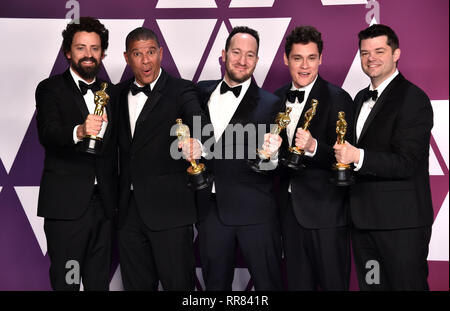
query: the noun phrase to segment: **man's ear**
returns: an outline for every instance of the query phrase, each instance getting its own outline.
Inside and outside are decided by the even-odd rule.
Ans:
[[[226,60],[226,52],[223,48],[222,53],[222,60],[225,64]]]
[[[126,51],[123,53],[124,57],[124,58],[127,64],[129,65],[128,56],[127,52]]]
[[[399,58],[400,58],[401,52],[400,48],[397,48],[393,53],[394,61],[395,63],[398,62]]]

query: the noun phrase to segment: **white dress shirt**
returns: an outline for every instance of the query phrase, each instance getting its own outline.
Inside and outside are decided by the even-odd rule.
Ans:
[[[133,96],[130,90],[128,96],[129,121],[130,121],[131,136],[133,137],[135,130],[136,122],[144,106],[147,101],[148,97],[144,92],[140,92]],[[153,90],[155,86],[161,75],[162,71],[160,67],[159,73],[157,77],[150,85],[151,90]],[[134,83],[139,87],[143,87],[143,85],[140,85],[135,79]],[[131,190],[133,190],[133,186],[131,183]]]
[[[297,125],[299,121],[312,88],[317,80],[317,75],[313,82],[306,86],[297,89],[292,82],[291,90],[294,91],[296,90],[305,92],[303,102],[299,103],[297,98],[295,99],[295,103],[292,103],[287,100],[286,103],[286,107],[292,108],[291,114],[289,114],[291,121],[286,128],[286,132],[288,139],[289,146],[291,146],[293,138],[295,137]],[[305,156],[312,157],[316,154],[318,143],[316,139],[314,139],[316,143],[313,153],[311,153],[305,150]],[[289,184],[288,192],[291,192],[291,184]]]
[[[83,95],[84,100],[89,112],[89,114],[93,114],[95,110],[94,94],[91,89],[88,89],[85,95]],[[75,73],[71,67],[69,68],[70,72],[74,80],[77,87],[81,91],[79,84],[79,80],[89,85],[96,82],[96,78],[94,78],[93,82],[89,83],[80,77]],[[95,136],[99,137],[103,138],[107,126],[107,122],[103,121],[101,129],[98,135]],[[75,144],[76,144],[82,140],[83,139],[78,139],[77,134],[77,128],[81,125],[77,125],[74,127],[73,134],[73,140]],[[94,185],[97,185],[97,180],[95,175],[94,181]],[[106,110],[104,110],[105,116],[106,114]]]
[[[299,103],[297,98],[295,99],[295,103],[292,103],[287,100],[286,103],[286,107],[292,108],[291,114],[289,114],[291,121],[287,127],[286,132],[288,139],[289,146],[291,146],[292,141],[295,137],[296,131],[297,126],[306,103],[312,88],[317,80],[317,75],[315,80],[307,86],[303,87],[297,89],[292,82],[291,91],[296,91],[296,90],[305,92],[303,102]],[[316,146],[315,150],[311,153],[305,150],[305,155],[310,157],[314,156],[317,150],[317,140],[316,142]]]
[[[140,92],[133,96],[130,90],[128,96],[128,104],[130,123],[131,135],[134,136],[136,122],[148,98],[148,97],[144,92]],[[158,80],[161,75],[162,69],[161,71],[161,67],[157,77],[150,85],[152,91]],[[143,85],[140,85],[135,79],[134,84],[139,87],[143,87]]]
[[[83,97],[89,112],[89,114],[93,114],[95,110],[94,93],[89,88],[86,93]],[[79,81],[81,81],[89,85],[95,83],[96,79],[94,78],[93,82],[89,83],[87,82],[76,74],[70,66],[70,72],[76,84],[78,89],[80,89],[79,85]],[[103,138],[105,132],[107,127],[107,122],[103,122],[102,125],[101,129],[98,135],[95,135],[98,137]],[[77,128],[81,125],[77,125],[74,127],[73,134],[73,140],[75,144],[81,141],[83,139],[78,139],[77,134]],[[105,116],[106,114],[106,110],[104,110]]]
[[[210,117],[212,125],[213,125],[215,141],[218,142],[229,123],[232,117],[236,111],[239,105],[247,91],[251,83],[251,79],[249,79],[244,82],[234,87],[241,85],[242,87],[240,94],[237,98],[232,91],[227,92],[223,94],[220,94],[220,88],[222,83],[226,83],[225,80],[218,84],[216,88],[212,93],[209,100],[208,104]],[[213,181],[212,189],[212,193],[215,193],[215,184]]]
[[[358,141],[363,128],[366,121],[376,102],[371,98],[364,102],[361,108],[356,125],[356,137],[357,141]],[[375,89],[371,83],[369,89],[370,91],[377,90],[378,92],[378,99],[385,89],[395,77],[400,73],[396,70],[391,76],[384,81]],[[358,171],[362,166],[364,158],[364,149],[359,149],[360,153],[359,160],[356,164],[355,171]]]
[[[218,85],[211,95],[208,105],[209,109],[210,117],[214,130],[215,141],[218,142],[220,138],[225,130],[243,98],[247,91],[251,83],[251,78],[241,84],[234,86],[236,87],[241,85],[242,87],[240,94],[237,98],[232,91],[227,92],[223,94],[220,94],[220,88],[222,83],[226,83],[225,80],[218,84]]]

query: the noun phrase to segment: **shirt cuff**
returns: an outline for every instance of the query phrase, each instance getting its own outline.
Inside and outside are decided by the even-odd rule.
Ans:
[[[364,151],[363,149],[359,149],[360,153],[359,154],[359,160],[355,167],[354,171],[358,171],[362,166],[364,158]]]
[[[274,168],[276,168],[278,165],[278,149],[272,156],[271,154],[270,160]]]
[[[314,139],[315,141],[316,142],[314,151],[311,153],[307,151],[305,151],[305,156],[312,157],[314,157],[317,151],[318,145],[318,143],[316,139]]]
[[[202,143],[199,139],[194,138],[200,145],[201,151],[202,149],[201,157],[204,157],[205,158],[207,154],[206,149],[206,147],[205,149]]]
[[[77,125],[74,127],[73,134],[73,138],[74,144],[76,144],[82,140],[78,139],[77,134],[77,130],[78,126],[79,126],[81,125]]]

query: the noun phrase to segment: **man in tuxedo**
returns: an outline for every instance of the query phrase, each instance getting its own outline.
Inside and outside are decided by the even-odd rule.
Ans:
[[[194,116],[202,116],[195,85],[191,82],[173,77],[161,68],[163,50],[155,33],[147,28],[139,27],[129,33],[126,40],[125,60],[132,70],[134,77],[118,85],[120,96],[119,145],[120,162],[119,225],[119,248],[121,271],[125,290],[157,290],[159,280],[164,290],[194,290],[194,280],[193,225],[197,218],[194,200],[194,192],[187,185],[186,170],[188,165],[183,159],[177,160],[171,156],[170,148],[176,137],[171,136],[171,129],[178,117],[192,127]]]
[[[362,70],[370,77],[371,82],[369,86],[358,93],[354,100],[356,107],[354,136],[352,142],[334,146],[336,159],[343,164],[354,163],[356,173],[356,182],[350,189],[350,212],[353,225],[352,238],[356,269],[361,290],[428,290],[427,277],[428,273],[427,258],[433,215],[428,166],[430,136],[433,123],[433,114],[430,100],[422,90],[404,78],[397,68],[400,53],[398,37],[390,27],[383,25],[373,25],[359,33],[359,43]]]
[[[100,90],[100,79],[96,77],[108,45],[108,30],[96,19],[82,16],[79,23],[69,23],[63,33],[62,49],[70,67],[62,74],[56,75],[42,81],[36,89],[36,115],[39,139],[45,150],[44,168],[40,186],[38,209],[38,216],[45,217],[44,225],[50,262],[50,279],[53,290],[79,290],[81,277],[85,290],[109,290],[112,234],[112,218],[116,208],[118,179],[117,162],[116,121],[117,112],[111,83],[105,91],[111,96],[102,117],[94,114],[94,98],[96,91]],[[84,151],[83,139],[87,134],[103,138],[102,148],[94,155]]]
[[[260,89],[251,78],[258,60],[259,37],[256,31],[247,27],[234,27],[227,39],[225,48],[222,52],[222,60],[225,64],[224,78],[216,81],[205,81],[198,83],[201,95],[202,105],[213,127],[212,139],[214,143],[211,150],[206,151],[206,165],[214,176],[214,183],[207,188],[197,192],[197,205],[199,213],[199,220],[197,225],[203,276],[207,290],[231,290],[234,273],[236,248],[239,245],[246,262],[256,290],[282,290],[281,269],[281,245],[279,225],[275,200],[273,192],[273,174],[260,174],[252,170],[246,160],[255,156],[257,132],[250,133],[252,129],[258,129],[257,124],[267,133],[270,124],[274,122],[276,115],[281,109],[278,98],[272,94]],[[276,135],[265,134],[263,149],[273,154],[281,144],[281,139]],[[244,128],[249,130],[247,134],[242,133]]]
[[[336,123],[339,111],[344,111],[350,128],[353,113],[351,97],[342,89],[322,79],[318,73],[322,60],[323,43],[320,32],[312,26],[301,26],[294,29],[286,38],[284,60],[293,81],[274,92],[292,110],[290,114],[291,122],[282,134],[283,142],[282,147],[283,159],[286,155],[290,146],[295,146],[306,152],[303,161],[304,169],[296,170],[284,167],[281,170],[280,196],[281,208],[281,219],[284,253],[286,259],[288,288],[292,290],[347,290],[349,279],[350,253],[347,212],[345,207],[346,189],[334,185],[330,180],[333,176],[332,166],[335,161],[332,147],[336,141]],[[312,99],[318,100],[316,112],[307,131],[303,130],[306,111],[311,108]]]

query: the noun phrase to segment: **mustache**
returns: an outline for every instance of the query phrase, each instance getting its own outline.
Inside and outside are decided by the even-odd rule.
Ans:
[[[97,65],[97,60],[93,57],[85,57],[81,59],[80,59],[78,63],[79,66],[81,66],[81,63],[84,61],[90,61]]]

